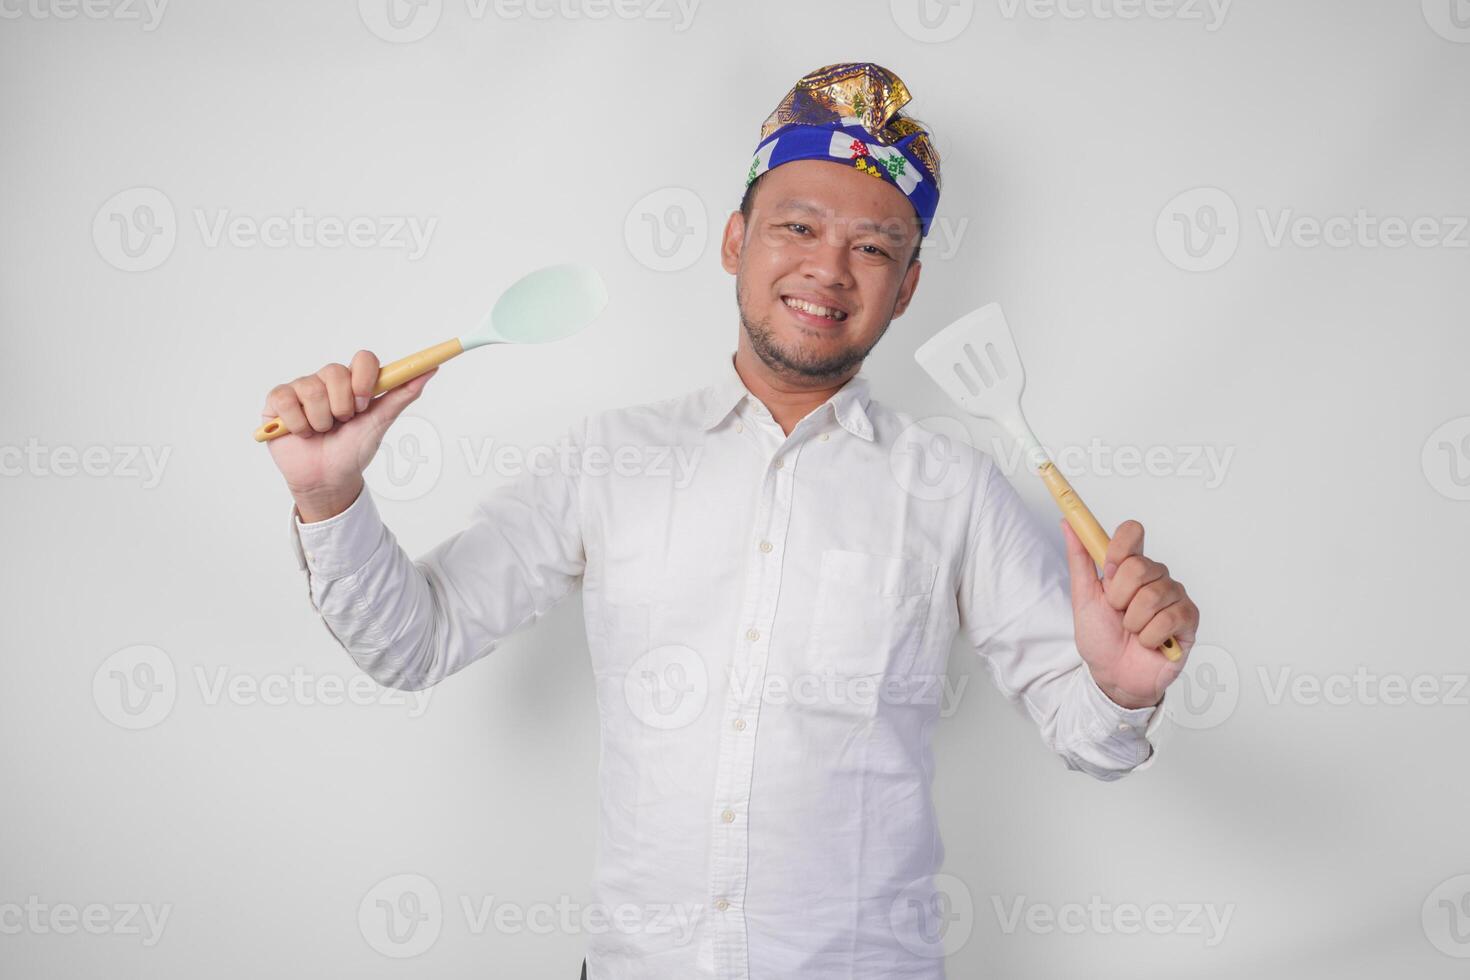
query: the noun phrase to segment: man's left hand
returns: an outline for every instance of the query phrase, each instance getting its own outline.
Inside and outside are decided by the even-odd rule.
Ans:
[[[1098,577],[1096,564],[1070,526],[1062,522],[1067,545],[1076,645],[1100,689],[1114,702],[1128,709],[1159,704],[1164,691],[1182,670],[1197,633],[1199,611],[1182,584],[1169,576],[1167,566],[1143,556],[1144,527],[1131,519],[1118,526],[1107,549],[1102,579]],[[1184,654],[1176,661],[1169,661],[1159,648],[1169,636],[1175,637]]]

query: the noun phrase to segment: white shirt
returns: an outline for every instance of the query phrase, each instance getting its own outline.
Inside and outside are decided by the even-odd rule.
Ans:
[[[1160,708],[1124,709],[1102,694],[1075,648],[1066,563],[988,454],[929,432],[869,397],[867,378],[860,373],[786,434],[741,381],[730,360],[715,384],[678,398],[591,414],[566,434],[576,453],[485,493],[470,524],[413,562],[384,526],[368,492],[328,521],[302,524],[292,508],[292,538],[313,604],[354,662],[383,685],[415,690],[432,685],[490,653],[506,636],[533,623],[580,585],[601,717],[600,820],[593,898],[615,924],[588,939],[589,980],[942,978],[944,919],[935,878],[944,856],[931,799],[931,737],[941,709],[940,685],[956,631],[961,630],[1003,694],[1030,714],[1044,742],[1071,768],[1111,780],[1150,761]]]

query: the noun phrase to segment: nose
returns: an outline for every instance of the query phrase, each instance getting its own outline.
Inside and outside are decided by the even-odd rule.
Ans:
[[[815,284],[828,289],[844,289],[853,286],[850,252],[848,244],[829,235],[818,235],[805,245],[800,268],[802,276]]]

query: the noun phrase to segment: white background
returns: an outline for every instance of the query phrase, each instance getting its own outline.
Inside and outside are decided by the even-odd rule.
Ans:
[[[867,361],[876,398],[917,415],[958,414],[912,361],[913,348],[952,319],[990,300],[1004,303],[1028,369],[1027,415],[1050,448],[1101,446],[1105,473],[1083,456],[1073,482],[1108,527],[1130,516],[1204,610],[1200,643],[1155,767],[1110,785],[1065,770],[959,646],[950,669],[964,696],[937,732],[937,801],[960,909],[950,975],[1007,978],[1456,977],[1470,952],[1465,596],[1470,535],[1470,393],[1468,389],[1470,5],[1462,0],[1240,3],[995,2],[791,3],[577,5],[402,4],[395,29],[383,0],[73,7],[62,0],[0,1],[0,253],[3,673],[0,695],[0,973],[8,977],[575,977],[585,934],[473,927],[461,905],[584,903],[592,861],[598,725],[578,599],[414,703],[320,704],[321,685],[360,677],[315,616],[288,544],[289,497],[252,430],[268,388],[367,346],[389,359],[462,332],[518,276],[547,262],[590,261],[607,277],[612,303],[593,329],[558,346],[478,351],[442,371],[410,411],[426,475],[405,486],[374,476],[380,511],[414,556],[463,526],[477,497],[506,476],[474,465],[462,447],[535,446],[591,410],[675,395],[712,380],[737,339],[732,280],[718,267],[717,232],[738,198],[761,121],[800,74],[833,61],[877,60],[905,78],[943,156],[944,193],[916,299]],[[423,876],[443,905],[431,943],[412,960],[381,954],[371,911],[400,874]],[[1022,907],[1162,905],[1178,927],[1193,905],[1231,916],[1222,937],[1205,926],[1125,934],[1108,918],[1074,930],[1005,924]],[[368,243],[330,247],[307,235],[275,248],[211,235],[221,217],[251,226],[299,210],[314,222],[368,218]],[[103,935],[58,932],[54,909],[107,906]],[[399,216],[433,228],[422,256],[378,238]],[[158,941],[118,921],[130,903],[169,911]],[[296,674],[307,684],[269,705],[247,687]],[[1152,474],[1120,475],[1129,448],[1174,460]],[[1015,482],[1052,527],[1051,504],[1024,473]],[[1329,223],[1348,237],[1314,244],[1305,220]],[[1229,462],[1215,474],[1186,457],[1208,449]],[[1417,684],[1430,703],[1383,703]],[[1418,244],[1391,229],[1426,217]]]

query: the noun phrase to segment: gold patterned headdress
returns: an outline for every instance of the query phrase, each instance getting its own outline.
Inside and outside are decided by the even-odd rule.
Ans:
[[[891,181],[907,196],[917,212],[923,233],[927,235],[939,198],[939,162],[929,134],[914,120],[901,114],[900,109],[912,99],[908,89],[896,74],[874,63],[845,63],[822,67],[801,78],[762,124],[761,141],[747,172],[747,186],[768,169],[799,159],[826,159],[849,164],[873,176]]]

